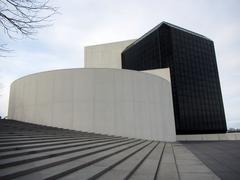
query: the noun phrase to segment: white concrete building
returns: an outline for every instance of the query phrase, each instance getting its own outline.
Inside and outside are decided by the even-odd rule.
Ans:
[[[135,40],[128,40],[84,47],[85,54],[84,58],[85,64],[85,68],[81,69],[72,69],[58,70],[38,73],[23,77],[13,82],[11,86],[8,115],[9,119],[12,119],[50,126],[105,134],[164,141],[189,140],[231,140],[239,139],[239,135],[227,134],[179,135],[176,137],[171,88],[170,72],[169,68],[158,69],[142,71],[123,70],[121,66],[121,51]]]
[[[135,41],[135,39],[131,40],[121,41],[119,42],[115,42],[103,44],[98,45],[88,46],[84,48],[84,60],[85,68],[113,68],[122,69],[121,56],[121,52],[129,45]]]
[[[130,40],[115,42],[102,44],[96,45],[88,46],[84,48],[84,62],[85,68],[111,68],[122,69],[121,54],[122,51],[128,46],[137,40],[135,39],[131,40]],[[154,75],[159,76],[169,81],[170,83],[170,72],[169,68],[165,68],[163,69],[156,69],[143,71]]]
[[[38,124],[62,128],[113,135],[154,140],[169,141],[176,141],[175,125],[174,120],[171,87],[169,81],[157,76],[146,73],[134,71],[117,69],[93,68],[86,68],[82,69],[71,69],[50,71],[29,75],[19,79],[12,83],[9,104],[9,118],[12,119]]]
[[[29,75],[19,79],[12,83],[11,87],[8,117],[12,119],[50,126],[105,134],[147,139],[166,141],[176,141],[175,125],[172,100],[169,68],[163,69],[152,70],[141,72],[121,69],[121,52],[135,40],[124,41],[85,47],[85,69],[70,69],[50,71]]]

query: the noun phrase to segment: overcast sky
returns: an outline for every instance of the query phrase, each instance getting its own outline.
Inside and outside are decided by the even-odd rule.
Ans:
[[[214,41],[225,109],[228,127],[240,128],[240,25],[240,1],[234,0],[168,0],[98,0],[51,0],[51,3],[59,7],[60,14],[54,17],[55,20],[53,26],[40,30],[35,40],[26,39],[14,41],[12,40],[6,40],[0,31],[0,39],[4,40],[8,42],[8,47],[16,51],[6,58],[0,57],[0,115],[4,117],[7,113],[9,91],[11,82],[21,76],[36,72],[54,69],[84,67],[83,56],[83,46],[137,38],[161,22],[166,21],[204,35],[208,37]]]

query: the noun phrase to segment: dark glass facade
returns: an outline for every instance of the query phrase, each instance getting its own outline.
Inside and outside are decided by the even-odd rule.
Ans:
[[[122,65],[123,69],[142,70],[146,70],[170,67],[172,89],[174,110],[176,129],[177,134],[189,134],[212,133],[222,133],[226,132],[226,122],[218,73],[218,72],[213,41],[203,36],[164,22],[159,25],[129,46],[122,52]]]

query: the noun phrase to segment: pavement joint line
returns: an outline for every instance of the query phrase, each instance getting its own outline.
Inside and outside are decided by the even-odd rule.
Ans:
[[[95,141],[93,142],[89,142],[90,140],[88,140],[78,142],[74,142],[67,146],[62,146],[58,147],[48,148],[40,150],[34,150],[26,151],[18,153],[9,154],[5,155],[1,155],[0,158],[1,159],[5,159],[21,156],[35,154],[46,152],[52,151],[65,149],[72,148],[76,147],[89,145],[93,144],[97,144],[107,142],[124,140],[122,139],[105,139],[103,140],[91,140],[91,141]],[[130,141],[130,138],[129,139]]]
[[[85,137],[79,138],[72,137],[70,138],[56,138],[56,140],[52,139],[54,140],[43,140],[37,141],[31,140],[34,142],[28,142],[24,143],[26,142],[18,143],[20,142],[16,143],[1,143],[0,141],[0,147],[16,146],[21,145],[36,144],[48,143],[55,142],[59,142],[63,141],[76,140],[94,139],[94,138]],[[104,139],[106,138],[97,137],[99,138],[95,138],[98,139]],[[107,137],[106,139],[108,139]]]
[[[63,138],[65,139],[53,140],[40,141],[28,142],[26,143],[22,142],[24,143],[19,143],[5,144],[6,143],[0,144],[0,147],[4,147],[15,146],[22,145],[35,144],[50,143],[54,142],[58,142],[72,140],[78,140],[75,138],[65,138],[67,139]]]
[[[83,142],[87,140],[88,139],[84,139],[80,140],[70,140],[72,141],[66,140],[66,143],[65,141],[52,143],[50,145],[50,143],[38,145],[28,146],[21,146],[6,148],[1,149],[0,147],[0,153],[3,152],[14,151],[19,150],[30,149],[34,148],[45,147],[59,145],[69,144],[77,142]],[[92,141],[92,139],[91,139],[87,141]],[[124,138],[122,139],[126,139],[128,138]],[[101,139],[100,137],[99,139]],[[94,140],[96,140],[95,138]]]
[[[51,158],[64,155],[73,153],[82,151],[87,150],[94,148],[99,147],[106,145],[112,144],[120,142],[129,141],[127,140],[119,140],[121,141],[112,142],[104,143],[106,144],[97,145],[89,147],[81,148],[73,150],[66,151],[57,153],[54,153],[46,155],[41,156],[28,159],[25,159],[17,161],[1,164],[0,165],[0,169],[8,168],[8,167],[24,164],[36,161],[45,159],[50,158]]]
[[[11,142],[9,143],[14,142],[22,142],[33,141],[44,140],[59,139],[63,139],[72,138],[81,139],[83,138],[69,137],[65,138],[64,136],[64,138],[60,137],[45,137],[41,138],[37,137],[39,138],[24,138],[12,139],[4,140],[0,140],[0,144],[2,143]]]
[[[174,148],[172,143],[171,142],[171,146],[173,154],[175,164],[178,176],[179,180],[181,180],[181,178],[178,166],[175,153]]]
[[[20,171],[10,174],[2,176],[0,176],[0,179],[3,180],[7,180],[19,177],[20,176],[22,176],[33,173],[34,172],[39,171],[56,166],[69,162],[86,157],[94,154],[103,152],[104,151],[116,148],[125,145],[133,143],[140,141],[142,141],[138,144],[145,142],[146,141],[138,140],[131,140],[133,141],[122,143],[123,144],[119,144],[109,147],[105,148],[95,151],[84,154],[77,156],[71,158],[65,159],[58,161],[43,165],[32,168],[26,170]]]
[[[147,158],[152,152],[159,144],[161,142],[158,141],[156,145],[150,150],[149,151],[141,160],[141,161],[137,163],[137,164],[128,174],[124,179],[125,180],[129,180],[131,177],[137,170]]]
[[[113,152],[109,154],[96,159],[83,164],[70,169],[62,172],[58,174],[51,176],[45,179],[46,180],[55,180],[59,178],[61,178],[72,173],[89,166],[103,160],[112,156],[120,153],[126,150],[136,146],[142,143],[146,142],[147,141],[142,141],[142,142],[126,147],[117,151]],[[152,143],[151,141],[149,144]]]
[[[163,153],[165,149],[166,144],[165,141],[161,152],[160,155],[157,167],[156,172],[155,170],[154,180],[157,180],[158,174],[160,167],[163,155]]]
[[[131,153],[120,160],[114,163],[98,173],[97,173],[91,177],[87,179],[89,180],[93,180],[97,179],[108,172],[112,169],[126,160],[132,156],[146,147],[152,143],[150,143],[148,144],[143,146]]]

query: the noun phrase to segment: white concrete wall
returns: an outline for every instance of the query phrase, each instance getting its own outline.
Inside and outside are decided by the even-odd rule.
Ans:
[[[160,68],[162,69],[157,69],[147,70],[141,71],[143,72],[155,75],[163,78],[169,81],[170,82],[171,82],[170,71],[170,69],[168,68]]]
[[[84,56],[85,68],[115,68],[120,69],[122,68],[121,59],[121,54],[124,49],[133,42],[136,40],[127,40],[125,41],[115,42],[111,43],[103,44],[88,46],[84,48]]]
[[[38,73],[21,78],[12,83],[11,88],[8,118],[39,124],[57,127],[105,134],[147,139],[167,141],[175,141],[176,139],[172,100],[170,83],[163,78],[140,72],[127,70],[109,69],[89,69],[76,69],[60,70]]]

